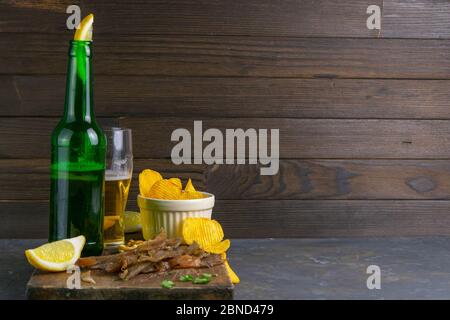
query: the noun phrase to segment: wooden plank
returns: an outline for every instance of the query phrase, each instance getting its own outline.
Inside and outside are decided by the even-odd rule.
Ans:
[[[257,78],[213,78],[128,76],[128,77],[98,75],[95,79],[95,110],[98,116],[181,116],[186,115],[202,117],[236,117],[309,118],[379,118],[414,119],[450,119],[450,81],[446,80],[339,79],[291,79]],[[63,109],[65,86],[65,75],[22,76],[0,75],[0,116],[61,116]]]
[[[205,190],[214,194],[218,200],[246,200],[283,199],[287,200],[304,199],[370,199],[374,200],[389,199],[443,199],[450,200],[450,160],[314,160],[284,159],[280,161],[280,173],[275,176],[261,176],[258,165],[211,165],[174,165],[170,160],[158,159],[136,159],[134,163],[135,171],[132,182],[129,199],[136,199],[138,192],[138,173],[145,168],[151,168],[162,173],[164,177],[180,177],[184,184],[190,177],[198,190]],[[13,160],[0,160],[0,180],[9,182],[0,186],[0,200],[44,200],[49,198],[49,159],[15,159]]]
[[[49,219],[48,214],[49,210],[47,201],[6,201],[0,200],[0,214],[1,218],[5,223],[0,223],[0,238],[6,238],[17,239],[24,238],[28,239],[41,238],[48,238],[48,227]]]
[[[450,40],[379,39],[331,38],[306,38],[214,36],[159,36],[128,34],[124,35],[98,35],[95,44],[95,75],[141,75],[164,76],[228,77],[337,78],[385,78],[450,79]],[[0,66],[1,74],[65,74],[67,61],[67,41],[62,35],[44,34],[5,34],[0,37],[0,46],[9,48],[0,52]]]
[[[273,2],[269,0],[227,1],[174,1],[141,1],[133,0],[125,2],[117,1],[80,1],[66,0],[41,2],[29,0],[0,2],[0,8],[2,24],[0,32],[33,32],[60,33],[65,30],[65,21],[68,16],[65,12],[68,5],[75,4],[80,5],[83,13],[94,12],[96,19],[95,34],[125,32],[147,34],[235,35],[252,36],[326,37],[442,38],[450,38],[450,5],[445,1],[407,0],[379,0],[367,1],[355,0],[335,1],[329,0]],[[366,10],[369,5],[378,5],[382,10],[382,18],[381,31],[367,29],[366,24]]]
[[[26,290],[28,299],[37,300],[76,300],[80,299],[87,300],[169,300],[229,300],[233,298],[234,287],[231,281],[227,270],[223,264],[209,268],[197,269],[174,270],[149,276],[148,274],[140,274],[129,280],[121,280],[117,274],[112,274],[102,270],[91,270],[92,277],[96,283],[91,285],[81,281],[81,288],[77,290],[67,289],[67,279],[69,275],[65,272],[51,273],[35,271],[28,282]],[[195,285],[190,282],[180,282],[178,279],[181,274],[201,274],[201,272],[209,272],[215,275],[210,282],[204,285]],[[167,279],[171,279],[175,282],[175,286],[170,290],[161,287],[161,282]]]
[[[50,137],[53,130],[56,126],[59,120],[58,118],[0,118],[0,135],[7,138],[0,139],[0,159],[5,158],[25,158],[29,159],[36,158],[50,158]],[[113,118],[98,118],[99,123],[104,127],[117,125],[117,120]]]
[[[264,129],[280,129],[280,158],[329,158],[356,159],[367,158],[378,159],[382,158],[399,159],[404,158],[419,159],[448,159],[450,155],[450,121],[446,120],[354,120],[332,119],[279,119],[275,120],[268,118],[229,118],[203,120],[203,130],[210,128],[217,128],[225,132],[225,129],[247,128]],[[0,159],[49,158],[50,135],[58,119],[48,118],[0,118],[0,134],[9,138],[0,140]],[[176,143],[169,140],[174,129],[185,128],[193,132],[193,118],[141,118],[125,118],[117,120],[105,118],[103,125],[118,125],[133,129],[134,153],[137,158],[170,158],[171,150]]]
[[[337,3],[331,0],[273,2],[269,0],[233,1],[144,1],[78,1],[68,0],[39,2],[22,0],[2,3],[0,7],[2,14],[2,24],[0,32],[36,32],[59,33],[65,30],[66,7],[71,4],[80,4],[83,14],[92,11],[95,15],[95,34],[121,32],[151,34],[190,34],[233,35],[308,36],[322,36],[377,37],[377,30],[367,30],[366,25],[366,8],[371,4],[381,5],[382,0],[348,0]]]
[[[14,158],[16,154],[18,158],[27,158],[40,157],[42,154],[41,158],[50,157],[50,136],[52,131],[56,126],[59,120],[57,119],[41,118],[0,118],[0,135],[7,138],[0,140],[0,158]]]
[[[447,1],[409,0],[385,0],[383,3],[383,9],[382,28],[380,37],[387,38],[395,37],[396,38],[450,38],[450,3]]]
[[[424,236],[435,235],[450,236],[450,217],[448,213],[450,209],[450,201],[441,200],[370,200],[366,201],[354,200],[222,200],[217,202],[212,216],[220,221],[228,238],[245,238],[334,237],[393,236]],[[43,201],[23,202],[19,201],[11,202],[0,201],[0,215],[9,224],[0,224],[0,238],[43,238],[47,237],[48,204]]]
[[[259,199],[284,199],[288,200],[301,199],[442,199],[450,199],[450,161],[418,160],[281,160],[279,174],[274,176],[260,176],[260,166],[254,165],[245,166],[241,165],[230,166],[224,165],[208,166],[206,172],[206,190],[213,193],[220,199],[240,199],[244,200]]]
[[[303,201],[299,200],[267,201],[254,201],[224,200],[215,207],[215,217],[223,223],[225,232],[232,237],[256,238],[263,237],[331,237],[388,236],[449,235],[450,218],[448,214],[450,203],[446,201],[377,201],[317,200]]]
[[[210,119],[203,121],[203,130],[210,128],[217,128],[224,133],[226,129],[247,128],[264,129],[278,128],[280,132],[279,150],[281,158],[341,158],[345,159],[358,158],[424,158],[428,159],[439,158],[448,158],[450,154],[450,123],[446,120],[348,120],[326,119],[271,119],[253,118],[243,119]],[[134,145],[135,155],[139,158],[169,158],[173,147],[176,143],[169,144],[172,131],[178,128],[187,128],[193,135],[193,119],[179,118],[141,118],[126,118],[120,119],[120,125],[134,130]]]
[[[0,200],[45,200],[49,198],[50,190],[50,159],[20,159],[6,160],[4,159],[0,161],[0,179],[8,182],[0,186]],[[175,166],[170,160],[158,159],[147,159],[143,160],[135,159],[134,166],[135,173],[133,177],[130,198],[136,199],[138,191],[138,174],[144,169],[151,168],[160,172],[166,177],[178,177],[186,181],[189,177],[200,190],[205,190],[205,184],[204,177],[205,165],[183,165]]]
[[[50,172],[49,168],[50,164],[50,159],[17,159],[13,160],[0,160],[0,179],[4,179],[9,182],[4,184],[0,187],[0,192],[4,196],[0,196],[0,200],[32,200],[36,199],[43,200],[49,198],[50,182]]]

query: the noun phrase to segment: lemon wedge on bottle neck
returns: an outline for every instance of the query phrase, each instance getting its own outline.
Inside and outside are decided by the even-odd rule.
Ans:
[[[90,14],[84,18],[80,23],[80,24],[77,29],[74,36],[74,40],[85,41],[92,41],[93,24],[94,20],[94,14]]]

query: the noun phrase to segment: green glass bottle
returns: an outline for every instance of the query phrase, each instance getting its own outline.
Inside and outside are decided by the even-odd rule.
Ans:
[[[50,209],[49,242],[81,235],[86,236],[86,242],[82,255],[84,256],[101,254],[103,247],[104,184],[106,140],[104,133],[95,120],[93,106],[92,47],[92,41],[84,41],[79,40],[70,42],[66,88],[65,109],[63,117],[53,132],[51,139],[51,184]]]

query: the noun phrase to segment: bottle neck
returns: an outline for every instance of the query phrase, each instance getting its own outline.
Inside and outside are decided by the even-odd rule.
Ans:
[[[88,122],[90,123],[94,121],[93,100],[93,88],[92,84],[93,80],[92,75],[92,65],[91,61],[92,57],[92,41],[71,41],[69,51],[69,60],[67,73],[66,88],[65,107],[64,118],[66,122]]]

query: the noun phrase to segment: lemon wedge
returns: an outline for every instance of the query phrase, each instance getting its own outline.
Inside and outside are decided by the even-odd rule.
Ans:
[[[141,231],[142,227],[141,226],[141,217],[139,212],[129,211],[125,211],[124,216],[125,233],[131,233]]]
[[[74,36],[74,40],[87,41],[92,41],[92,33],[93,29],[94,15],[90,14],[87,16],[81,21],[79,26],[76,31]]]
[[[45,244],[37,248],[26,250],[25,254],[29,263],[35,267],[41,270],[54,272],[67,270],[68,266],[74,265],[80,256],[86,240],[83,235],[77,237],[53,242]]]

